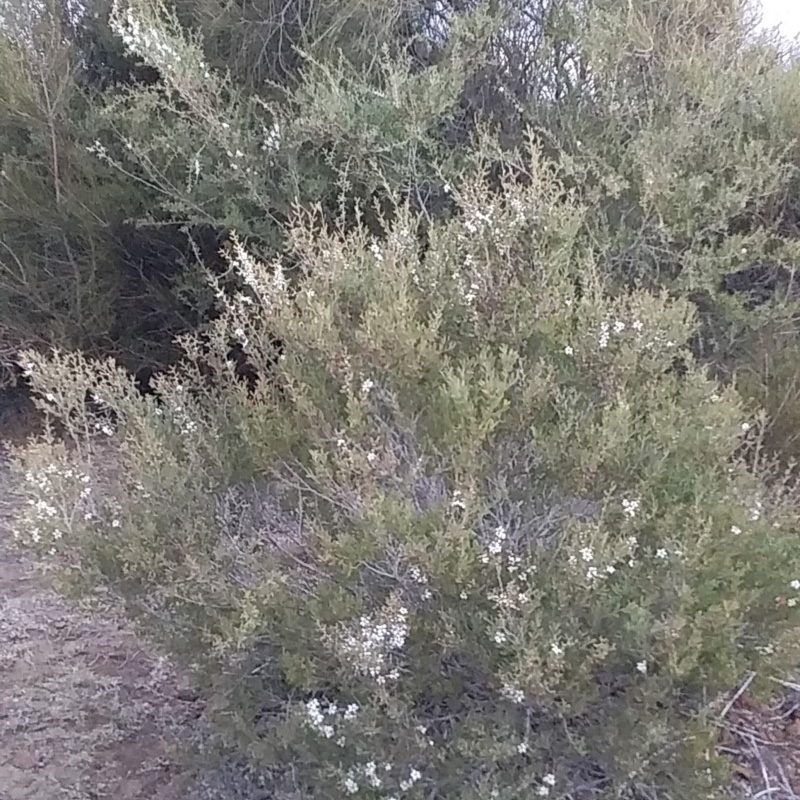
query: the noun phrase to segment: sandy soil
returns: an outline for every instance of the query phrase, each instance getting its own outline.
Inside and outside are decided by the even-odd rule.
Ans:
[[[60,598],[48,586],[47,578],[12,545],[9,527],[0,515],[0,799],[5,800],[98,800],[102,798],[175,800],[186,797],[187,779],[171,757],[172,733],[198,717],[197,701],[165,661],[143,650],[123,621],[110,614],[89,613]],[[3,494],[5,468],[0,463],[0,498]],[[1,505],[8,521],[9,502]]]

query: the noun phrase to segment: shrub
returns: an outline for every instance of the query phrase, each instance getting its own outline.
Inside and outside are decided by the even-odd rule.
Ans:
[[[385,241],[373,241],[364,230],[321,234],[312,214],[299,215],[290,233],[292,262],[302,267],[301,289],[291,289],[279,262],[262,265],[236,244],[230,257],[247,290],[233,295],[219,291],[226,308],[205,339],[184,338],[184,362],[155,382],[158,398],[138,396],[123,370],[73,354],[25,355],[41,406],[67,428],[77,449],[46,439],[15,454],[28,504],[17,525],[21,539],[63,558],[65,584],[75,591],[110,588],[151,638],[193,669],[229,739],[270,774],[275,795],[328,798],[716,797],[725,781],[725,765],[714,756],[716,699],[747,670],[769,671],[793,662],[800,573],[794,532],[798,517],[789,487],[763,466],[750,470],[737,456],[745,432],[759,428],[732,387],[719,387],[693,359],[686,345],[697,326],[692,306],[684,300],[638,291],[609,297],[595,267],[603,256],[577,238],[586,209],[561,184],[555,167],[531,150],[525,185],[505,179],[499,196],[476,174],[465,175],[455,196],[463,213],[431,228],[429,249],[421,263],[412,212],[399,208]],[[251,396],[224,358],[231,337],[241,339],[262,379]],[[118,492],[92,491],[91,466],[107,452],[93,432],[98,425],[115,452]],[[93,418],[83,402],[87,389],[114,412],[116,428]],[[286,348],[266,379],[275,335]]]

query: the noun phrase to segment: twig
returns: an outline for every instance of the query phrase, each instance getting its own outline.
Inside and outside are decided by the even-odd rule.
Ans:
[[[738,699],[741,697],[751,684],[756,676],[757,672],[751,672],[747,677],[733,696],[720,713],[720,720],[724,719]]]

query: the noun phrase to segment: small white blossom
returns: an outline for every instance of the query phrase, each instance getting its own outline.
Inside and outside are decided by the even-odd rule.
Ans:
[[[737,536],[741,534],[742,531],[740,527],[736,525],[733,525],[730,530],[732,534]]]
[[[456,508],[465,509],[465,505],[462,499],[462,493],[457,490],[453,492],[453,497],[451,501],[451,507]]]
[[[791,581],[790,585],[792,589],[796,591],[800,591],[800,580],[796,579],[792,581]]]
[[[608,344],[609,338],[609,323],[603,320],[600,324],[600,332],[598,338],[598,346],[601,350],[606,348]]]
[[[502,690],[503,695],[512,702],[516,704],[523,704],[525,697],[524,692],[519,688],[506,683]]]
[[[553,655],[559,657],[563,655],[564,651],[562,647],[556,643],[552,643],[550,648]]]
[[[623,499],[622,503],[623,511],[629,518],[633,518],[636,514],[639,509],[640,505],[640,501],[635,499],[633,500],[627,499]]]
[[[494,635],[494,640],[496,644],[503,644],[507,641],[507,637],[505,633],[501,631],[497,631]]]
[[[519,754],[525,754],[528,750],[528,746],[527,742],[522,741],[524,742],[520,742],[517,746],[517,750]]]
[[[643,674],[646,674],[648,669],[648,665],[646,660],[642,660],[636,663],[636,670]]]
[[[656,552],[656,558],[661,559],[667,559],[668,555],[667,550],[664,548],[658,548]]]
[[[573,356],[574,354],[574,350],[571,345],[567,345],[564,349],[564,353],[568,356]]]

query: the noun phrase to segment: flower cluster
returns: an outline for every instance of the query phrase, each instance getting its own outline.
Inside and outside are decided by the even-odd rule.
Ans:
[[[183,435],[187,436],[196,432],[199,428],[197,421],[193,419],[185,405],[175,399],[180,397],[184,388],[180,384],[175,387],[175,392],[176,398],[170,398],[168,405],[172,420]],[[161,409],[157,409],[156,412],[159,417],[162,414]]]
[[[276,119],[269,130],[265,126],[263,132],[264,134],[261,146],[261,150],[264,151],[276,152],[280,147],[282,139],[282,131],[280,125]]]
[[[48,544],[50,555],[55,554],[55,545],[69,532],[75,519],[92,520],[95,514],[92,495],[91,478],[80,470],[69,467],[61,471],[56,464],[50,463],[39,473],[29,471],[24,474],[25,493],[29,496],[13,533],[14,539],[21,543],[36,545]]]
[[[346,740],[344,735],[341,731],[341,721],[350,722],[356,719],[360,709],[354,702],[341,709],[336,703],[329,703],[324,708],[318,699],[314,698],[306,703],[306,724],[326,739],[334,739],[338,746],[344,746]]]
[[[230,257],[231,265],[259,299],[264,307],[268,308],[287,300],[288,283],[281,260],[277,259],[270,268],[256,260],[242,245],[237,239],[232,237],[233,253]]]
[[[404,646],[408,633],[408,609],[392,598],[379,613],[369,616],[362,616],[357,624],[344,631],[339,643],[340,654],[352,664],[357,673],[374,678],[379,685],[383,685],[389,680],[397,680],[400,672],[395,668],[389,668],[390,655]]]
[[[416,566],[412,565],[409,570],[409,576],[414,582],[423,588],[421,596],[423,600],[430,600],[432,597],[432,593],[428,585],[428,576]]]
[[[608,320],[602,320],[599,325],[597,333],[597,346],[600,351],[608,348],[612,336],[619,337],[625,336],[628,331],[632,332],[645,350],[652,350],[656,348],[671,348],[676,346],[676,342],[668,338],[660,331],[655,331],[647,341],[643,341],[641,337],[644,331],[644,324],[640,319],[636,318],[628,323],[620,319]]]
[[[115,2],[114,12],[111,17],[110,24],[113,31],[119,37],[128,50],[159,69],[162,74],[176,75],[186,67],[186,62],[193,61],[193,68],[208,76],[208,68],[197,53],[179,52],[175,42],[158,25],[148,24],[149,20],[144,20],[137,17],[130,5],[122,14],[119,7]]]
[[[348,770],[343,782],[343,786],[347,794],[353,795],[358,793],[361,788],[360,780],[365,783],[373,790],[381,789],[384,785],[386,778],[381,776],[381,771],[387,776],[392,770],[391,764],[385,763],[380,770],[375,761],[370,761],[353,767]],[[407,778],[400,779],[399,788],[401,792],[407,792],[422,779],[422,774],[418,769],[410,768]],[[385,800],[398,800],[397,795],[388,795]]]

